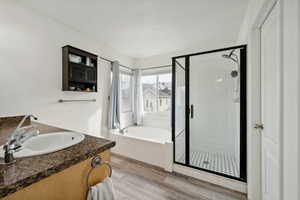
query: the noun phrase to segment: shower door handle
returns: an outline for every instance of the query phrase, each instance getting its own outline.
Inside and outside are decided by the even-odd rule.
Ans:
[[[194,106],[195,105],[191,104],[191,109],[190,107],[191,111],[191,119],[195,118],[194,117]]]

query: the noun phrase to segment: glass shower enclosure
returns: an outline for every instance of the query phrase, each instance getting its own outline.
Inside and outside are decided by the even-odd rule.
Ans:
[[[174,144],[174,163],[202,170],[230,178],[246,182],[247,178],[246,169],[246,137],[246,58],[247,50],[245,45],[174,57],[172,59],[172,89],[173,93],[172,100],[172,137]]]

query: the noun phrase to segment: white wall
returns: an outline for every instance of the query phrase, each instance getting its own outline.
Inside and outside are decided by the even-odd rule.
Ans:
[[[222,57],[221,55],[229,52],[223,52],[221,53],[210,54],[191,57],[190,60],[190,104],[194,104],[194,118],[190,120],[190,135],[191,141],[190,148],[195,151],[223,153],[238,157],[239,153],[235,151],[240,149],[235,146],[237,146],[236,141],[240,139],[237,127],[239,115],[236,104],[233,99],[236,78],[232,78],[230,74],[232,70],[237,69],[236,63]]]
[[[129,58],[120,54],[115,50],[100,42],[91,38],[87,35],[32,10],[24,7],[14,0],[0,0],[0,58],[1,74],[0,83],[2,90],[0,94],[0,116],[7,116],[22,115],[30,113],[37,115],[40,122],[60,127],[100,136],[101,126],[105,129],[107,122],[107,116],[109,88],[110,64],[105,61],[99,60],[98,89],[99,93],[62,92],[62,54],[61,47],[68,44],[94,53],[107,58],[118,60],[123,64],[131,66],[133,61]],[[56,101],[60,99],[84,99],[97,98],[97,103],[67,103],[61,104]]]
[[[206,45],[199,46],[198,48],[193,48],[185,49],[178,51],[171,52],[166,54],[162,54],[138,59],[135,59],[134,64],[136,67],[141,68],[154,66],[171,65],[172,60],[172,57],[178,56],[186,54],[194,53],[198,52],[205,51],[222,48],[227,47],[234,46],[236,45],[236,41],[220,41],[216,40],[214,41],[208,40],[210,41],[207,41]]]
[[[149,113],[144,113],[143,120],[143,125],[146,126],[160,128],[168,130],[172,131],[171,130],[171,110],[166,110],[168,111],[164,111]]]
[[[299,158],[298,160],[298,200],[300,200],[300,160]],[[300,19],[299,21],[300,17],[300,3],[298,3],[298,17],[297,15],[298,22],[298,37],[299,35],[300,33]],[[298,159],[299,157],[300,151],[300,137],[298,137]],[[300,52],[300,41],[299,37],[298,38],[298,55]],[[298,57],[298,66],[300,66],[300,61]],[[300,80],[298,80],[298,85],[300,85]],[[298,91],[300,95],[300,87],[298,90]],[[300,110],[300,106],[298,109]],[[298,125],[300,123],[299,121]],[[298,111],[299,112],[300,114],[300,111]]]
[[[283,155],[282,165],[283,169],[283,200],[300,199],[300,178],[299,166],[300,159],[299,148],[300,136],[299,138],[300,128],[299,126],[300,122],[300,58],[300,18],[300,4],[299,0],[282,0],[283,24],[282,30],[283,30],[283,69]]]
[[[241,27],[238,39],[238,42],[248,43],[249,41],[248,42],[249,33],[250,33],[252,29],[254,24],[260,16],[261,15],[261,11],[265,6],[266,8],[266,2],[270,1],[274,1],[272,0],[250,0],[248,6],[243,22]]]

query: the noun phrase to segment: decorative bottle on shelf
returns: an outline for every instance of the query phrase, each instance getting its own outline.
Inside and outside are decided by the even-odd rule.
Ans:
[[[91,60],[88,56],[86,60],[86,65],[89,66],[91,66]]]

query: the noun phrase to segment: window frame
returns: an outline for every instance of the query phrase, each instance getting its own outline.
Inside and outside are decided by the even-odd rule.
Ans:
[[[147,73],[142,75],[142,78],[148,76],[155,76],[155,98],[156,106],[155,111],[150,112],[145,110],[145,106],[144,104],[143,109],[146,114],[149,113],[154,113],[161,112],[163,111],[159,111],[160,102],[159,99],[160,101],[159,95],[160,97],[159,92],[159,77],[160,75],[169,74],[171,76],[170,85],[172,82],[172,72],[170,71],[161,71],[159,72],[155,72]],[[173,95],[170,95],[170,99],[171,97]],[[170,89],[172,90],[172,86]],[[142,84],[143,86],[143,81]],[[143,97],[144,99],[144,96]]]

